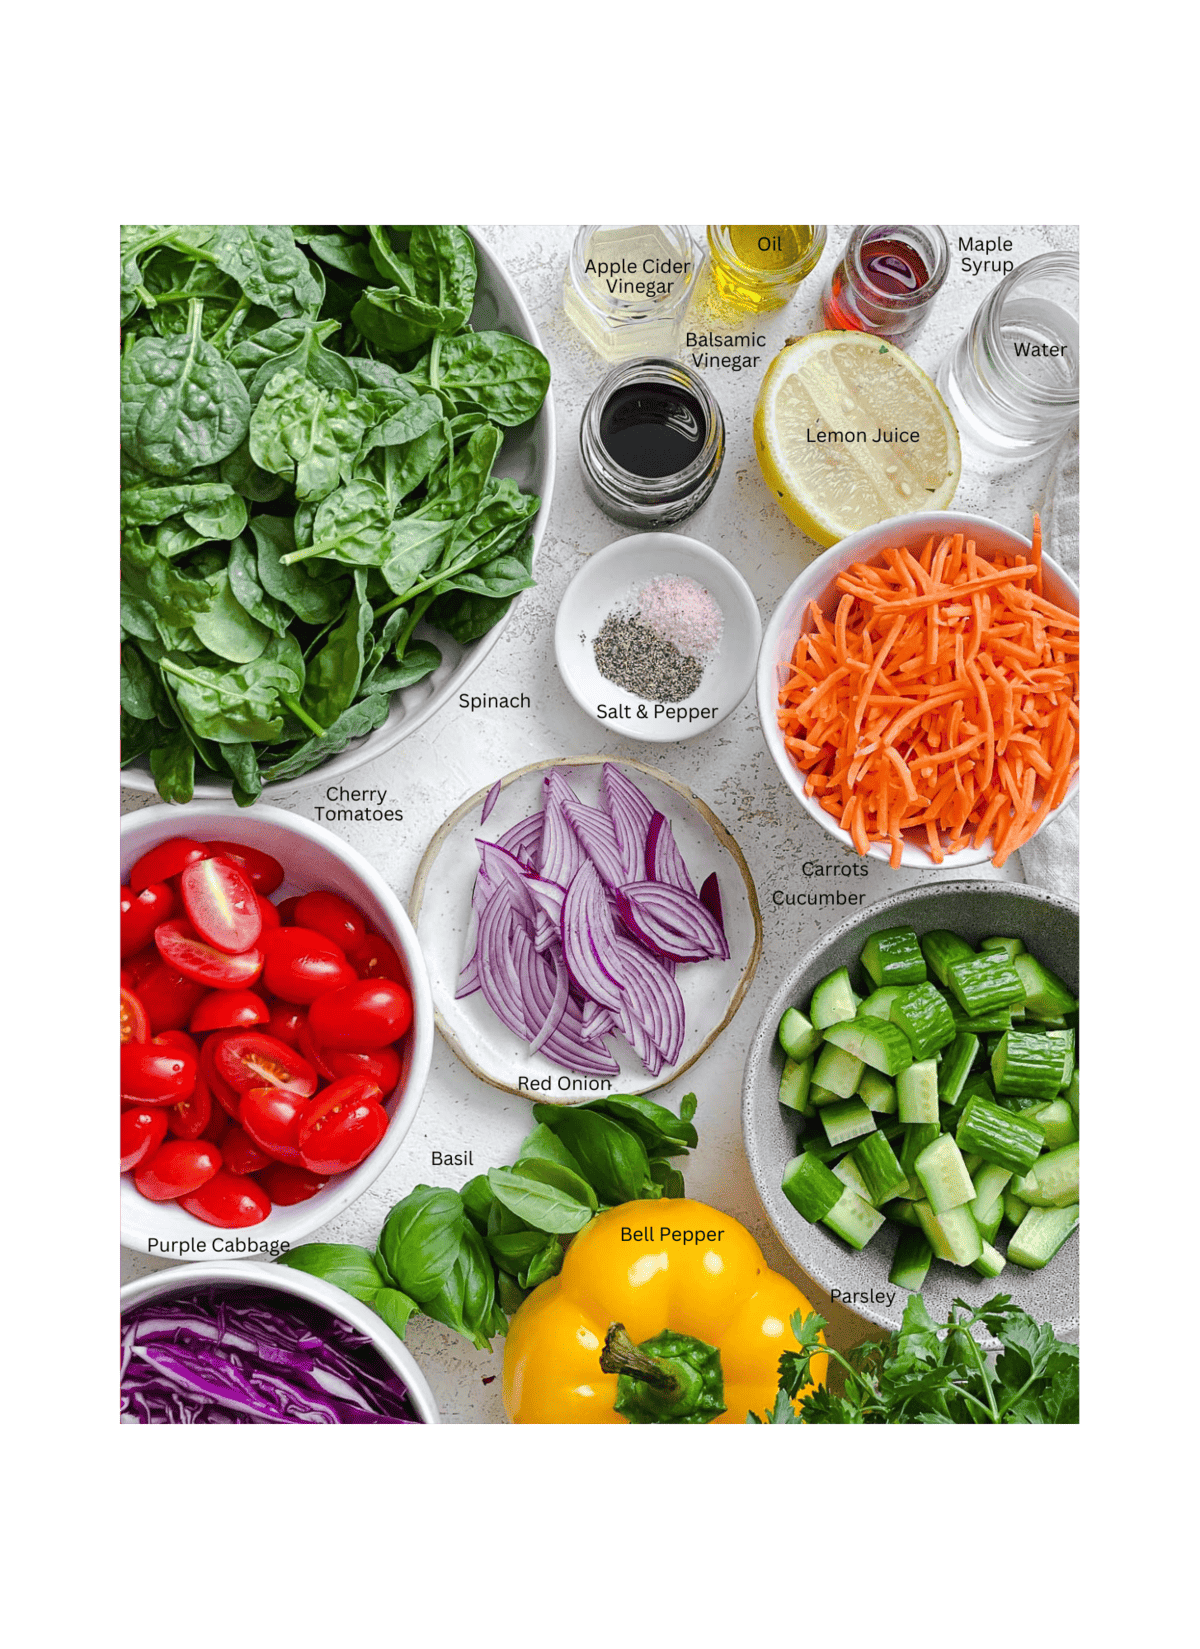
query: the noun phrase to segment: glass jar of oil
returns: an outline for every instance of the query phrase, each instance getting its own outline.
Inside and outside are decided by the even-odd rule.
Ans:
[[[760,313],[784,306],[802,280],[817,266],[827,240],[827,226],[746,226],[708,225],[707,230],[712,280],[719,298],[740,311]]]

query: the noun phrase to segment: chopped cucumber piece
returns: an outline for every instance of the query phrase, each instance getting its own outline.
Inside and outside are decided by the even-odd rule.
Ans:
[[[996,1278],[1005,1270],[1006,1260],[991,1244],[990,1240],[981,1237],[982,1249],[980,1257],[972,1263],[974,1270],[985,1278]]]
[[[909,1227],[919,1228],[919,1222],[915,1210],[915,1202],[903,1197],[899,1197],[887,1203],[881,1210],[885,1215],[889,1219]]]
[[[833,1024],[853,1019],[856,1012],[856,999],[850,983],[848,971],[844,966],[822,979],[814,988],[809,1006],[809,1016],[814,1027],[822,1032]]]
[[[1077,1010],[1079,1004],[1060,979],[1030,954],[1026,953],[1014,957],[1012,965],[1022,985],[1027,1013],[1040,1020],[1052,1020]]]
[[[1055,1255],[1078,1226],[1079,1205],[1074,1204],[1061,1208],[1030,1208],[1008,1244],[1008,1260],[1026,1268],[1040,1269]]]
[[[814,1080],[810,1083],[809,1096],[809,1105],[815,1110],[827,1104],[835,1102],[844,1097],[830,1089],[823,1086]]]
[[[953,963],[948,970],[948,984],[965,1012],[972,1017],[1022,1005],[1025,999],[1023,986],[1013,964],[1003,953],[991,952]]]
[[[908,1181],[890,1142],[876,1130],[863,1139],[853,1150],[851,1154],[866,1184],[865,1197],[876,1207],[908,1189]]]
[[[888,1279],[891,1283],[913,1291],[919,1291],[925,1279],[933,1256],[929,1243],[923,1232],[919,1229],[905,1229],[899,1237]]]
[[[981,941],[979,947],[980,951],[985,952],[1001,951],[1011,960],[1025,951],[1025,945],[1019,938],[1005,937],[991,937]]]
[[[854,1056],[828,1039],[817,1058],[813,1074],[813,1081],[844,1099],[854,1094],[864,1069],[864,1061]]]
[[[811,1152],[803,1152],[788,1163],[784,1171],[782,1186],[784,1194],[800,1214],[810,1222],[817,1222],[834,1207],[845,1188],[828,1167]]]
[[[830,1027],[827,1033],[827,1045],[839,1048],[888,1077],[895,1076],[913,1062],[913,1053],[904,1031],[895,1024],[872,1018],[859,1018]]]
[[[871,1195],[866,1181],[853,1157],[853,1153],[849,1153],[831,1168],[834,1176],[855,1193],[874,1206],[876,1201]]]
[[[977,1097],[972,1097],[967,1103],[959,1120],[955,1137],[960,1150],[977,1153],[985,1161],[995,1163],[1022,1174],[1032,1167],[1042,1147],[1045,1134],[1038,1124],[1008,1112]],[[900,1113],[903,1118],[903,1100]]]
[[[973,1175],[974,1195],[972,1202],[972,1212],[981,1228],[990,1216],[993,1208],[1002,1209],[1003,1194],[1012,1179],[1012,1171],[997,1164],[985,1164]]]
[[[788,1058],[797,1062],[802,1061],[815,1051],[822,1041],[822,1034],[798,1008],[788,1008],[782,1016],[778,1030],[779,1042]]]
[[[972,1202],[976,1190],[954,1139],[949,1134],[940,1134],[918,1156],[914,1165],[917,1178],[925,1189],[927,1198],[935,1213],[940,1214],[948,1210]]]
[[[1079,1136],[1074,1114],[1065,1097],[1050,1102],[1025,1108],[1018,1114],[1027,1116],[1043,1128],[1045,1137],[1044,1148],[1049,1151],[1077,1141]]]
[[[947,985],[947,970],[952,963],[972,957],[975,953],[972,947],[959,936],[946,930],[930,930],[921,937],[920,946],[929,969],[942,985]]]
[[[1064,1096],[1071,1107],[1078,1123],[1079,1111],[1079,1070],[1077,1065]]]
[[[1031,1193],[1019,1192],[1031,1205],[1039,1207],[1063,1207],[1079,1201],[1079,1146],[1077,1141],[1040,1155],[1026,1179],[1033,1178],[1035,1190]]]
[[[937,1063],[930,1059],[912,1064],[897,1076],[898,1115],[903,1123],[937,1125],[938,1119]]]
[[[876,1125],[872,1113],[859,1097],[842,1099],[821,1109],[820,1118],[831,1146],[844,1144],[848,1141],[874,1131]]]
[[[875,990],[860,1003],[857,1012],[858,1018],[869,1017],[884,1021],[889,1021],[891,1003],[901,992],[904,987],[896,986],[885,986]]]
[[[911,1185],[916,1186],[918,1183],[915,1171],[915,1160],[924,1148],[939,1136],[940,1129],[937,1122],[930,1124],[905,1125],[897,1152],[902,1169]]]
[[[884,1223],[884,1216],[855,1192],[846,1187],[838,1201],[823,1218],[822,1222],[856,1249],[863,1249]]]
[[[918,1202],[915,1206],[923,1230],[935,1255],[959,1266],[971,1265],[982,1253],[982,1240],[969,1209],[965,1204],[937,1214],[928,1202]]]
[[[1019,1226],[1028,1210],[1029,1205],[1010,1188],[1004,1193],[1003,1200],[1004,1219],[1011,1225],[1015,1227]]]
[[[1001,1037],[991,1060],[991,1071],[997,1094],[1046,1099],[1052,1099],[1064,1084],[1064,1055],[1062,1043],[1048,1033],[1010,1030]]]
[[[919,1060],[926,1059],[955,1040],[957,1032],[953,1014],[945,1000],[935,986],[927,983],[907,989],[892,1003],[891,1022],[902,1030],[911,1046],[912,1058]]]
[[[957,1103],[969,1078],[972,1066],[980,1046],[979,1036],[965,1031],[959,1031],[951,1045],[946,1049],[938,1071],[938,1099],[943,1105],[953,1106]]]
[[[926,964],[915,931],[910,927],[901,926],[877,931],[869,936],[860,957],[862,967],[876,987],[888,985],[904,985],[925,982],[927,978]]]
[[[1049,1039],[1061,1042],[1064,1046],[1063,1073],[1060,1087],[1064,1089],[1068,1086],[1075,1069],[1075,1056],[1076,1034],[1074,1029],[1065,1028],[1061,1029],[1049,1029],[1045,1033]]]
[[[1003,1213],[1002,1200],[995,1203],[985,1219],[981,1220],[975,1216],[981,1239],[985,1244],[993,1242],[1001,1224]]]
[[[872,1111],[881,1114],[895,1114],[898,1106],[895,1084],[867,1065],[859,1082],[857,1092]]]
[[[785,1063],[779,1087],[779,1101],[782,1105],[803,1115],[811,1114],[809,1097],[814,1059],[810,1056],[800,1061],[788,1058]]]

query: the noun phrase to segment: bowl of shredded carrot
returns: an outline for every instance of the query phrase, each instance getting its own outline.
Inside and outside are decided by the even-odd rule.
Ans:
[[[968,865],[991,860],[998,867],[1050,820],[1076,787],[1079,762],[1079,591],[1043,549],[1036,515],[1032,541],[983,517],[940,511],[899,517],[850,536],[817,558],[788,590],[765,633],[758,666],[758,703],[764,734],[780,772],[807,812],[843,844],[895,866]]]

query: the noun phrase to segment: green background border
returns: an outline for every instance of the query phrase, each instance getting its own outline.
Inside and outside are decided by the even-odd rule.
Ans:
[[[270,1572],[269,1619],[308,1642],[324,1629],[412,1631],[429,1615],[444,1636],[592,1642],[614,1615],[639,1636],[682,1613],[705,1620],[704,1636],[765,1637],[771,1615],[793,1636],[876,1618],[888,1597],[938,1629],[952,1547],[1008,1548],[1001,1568],[1063,1574],[1086,1525],[1107,1514],[1142,1425],[1172,1418],[1171,1402],[1140,1395],[1153,1360],[1131,1336],[1165,1319],[1170,1264],[1131,1252],[1131,1220],[1102,1195],[1137,1146],[1124,1129],[1090,1139],[1090,1178],[1101,1213],[1086,1233],[1085,1318],[1091,1332],[1083,1427],[1038,1439],[1013,1430],[989,1444],[988,1469],[953,1433],[895,1430],[872,1446],[796,1430],[781,1444],[754,1430],[589,1432],[455,1427],[387,1440],[362,1435],[129,1433],[112,1416],[112,1188],[93,1168],[110,1150],[110,965],[109,877],[115,845],[109,616],[116,598],[112,240],[120,218],[417,218],[491,221],[788,216],[799,197],[807,214],[845,219],[885,213],[977,221],[1081,221],[1093,262],[1096,328],[1107,349],[1090,391],[1088,619],[1124,667],[1089,679],[1090,726],[1103,728],[1086,836],[1085,982],[1091,1026],[1115,1028],[1089,1107],[1115,1117],[1147,1079],[1126,1038],[1130,972],[1150,976],[1162,954],[1145,930],[1153,913],[1179,919],[1186,874],[1172,833],[1147,841],[1141,807],[1119,801],[1118,773],[1154,769],[1152,702],[1163,661],[1146,676],[1129,631],[1129,566],[1139,583],[1188,536],[1146,535],[1147,444],[1166,409],[1141,416],[1135,277],[1113,313],[1114,195],[1132,201],[1130,159],[1081,141],[1061,84],[1076,43],[1056,39],[1042,12],[1025,54],[1012,11],[1003,40],[986,41],[956,12],[940,49],[934,13],[770,13],[651,16],[635,7],[581,15],[575,45],[560,7],[490,12],[473,36],[465,12],[416,23],[394,7],[325,14],[300,41],[290,13],[253,24],[242,7],[184,17],[181,44],[163,17],[89,26],[55,44],[53,90],[27,132],[50,171],[20,182],[10,236],[10,354],[21,401],[10,401],[10,726],[22,784],[9,791],[21,852],[10,861],[10,963],[18,976],[72,987],[21,992],[10,1108],[10,1326],[23,1358],[26,1322],[44,1322],[23,1373],[15,1448],[35,1474],[29,1521],[61,1544],[77,1525],[123,1530],[109,1582],[125,1591],[184,1576],[199,1551],[228,1604]],[[1021,1584],[980,1600],[1043,1634],[1053,1625]],[[50,1613],[77,1606],[60,1569]],[[200,1603],[174,1639],[202,1636]],[[1190,749],[1159,770],[1189,777]],[[1154,523],[1178,507],[1158,493]],[[60,1156],[45,1176],[49,1132]]]

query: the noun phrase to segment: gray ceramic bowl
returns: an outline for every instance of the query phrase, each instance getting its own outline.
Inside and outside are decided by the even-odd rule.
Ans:
[[[859,988],[858,954],[873,929],[909,923],[919,934],[933,928],[951,929],[973,943],[992,935],[1016,936],[1075,992],[1079,977],[1078,907],[1068,901],[1023,884],[959,881],[911,889],[885,898],[831,931],[781,985],[763,1016],[750,1049],[743,1085],[743,1127],[747,1154],[761,1200],[780,1239],[800,1267],[827,1290],[852,1291],[872,1297],[844,1302],[866,1319],[893,1330],[900,1325],[908,1293],[887,1280],[900,1227],[889,1221],[862,1252],[855,1251],[822,1225],[807,1223],[786,1199],[780,1186],[784,1167],[799,1148],[796,1119],[777,1099],[784,1058],[775,1034],[785,1008],[806,1003],[816,982],[844,964]],[[970,1268],[959,1268],[934,1260],[921,1293],[934,1319],[945,1319],[956,1296],[979,1305],[996,1293],[1005,1293],[1039,1322],[1051,1322],[1060,1336],[1078,1327],[1078,1236],[1077,1232],[1046,1267],[1036,1272],[1009,1265],[998,1279],[984,1279]],[[995,1244],[1004,1251],[1006,1226]]]

